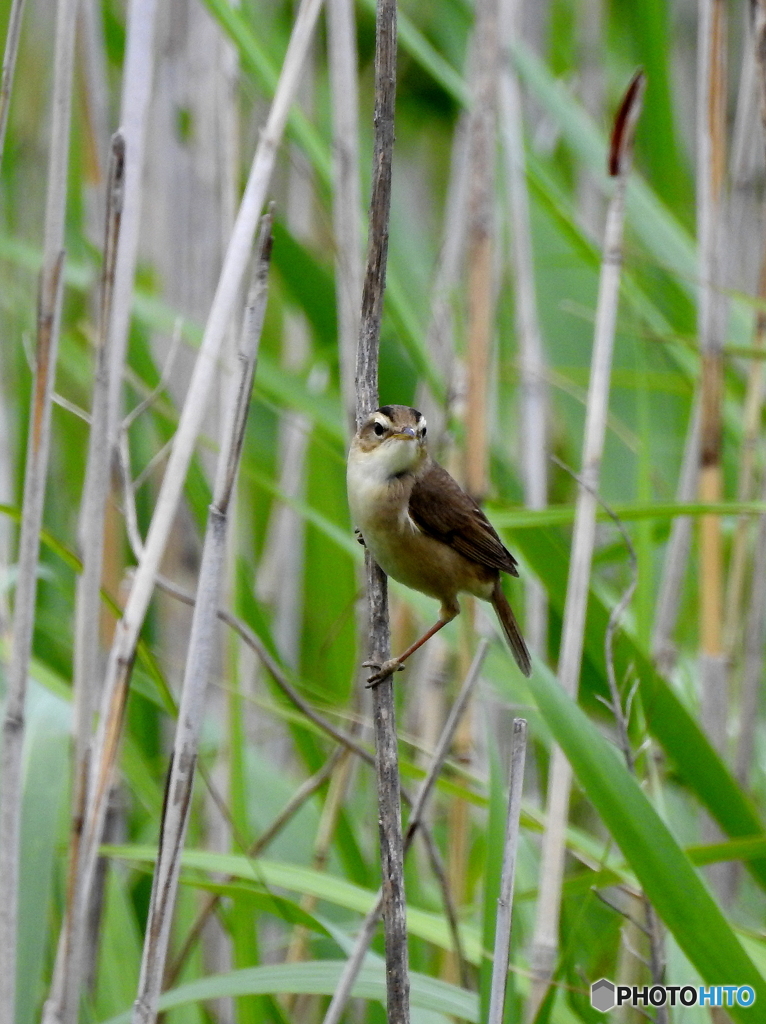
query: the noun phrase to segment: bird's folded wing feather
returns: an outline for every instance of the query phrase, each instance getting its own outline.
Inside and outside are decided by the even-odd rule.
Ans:
[[[409,514],[418,527],[425,533],[449,545],[474,562],[517,576],[516,561],[503,544],[489,521],[471,498],[443,468],[436,463],[432,463],[425,473],[416,478],[409,500]]]

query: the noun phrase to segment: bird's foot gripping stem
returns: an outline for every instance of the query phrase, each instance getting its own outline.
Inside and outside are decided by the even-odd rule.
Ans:
[[[372,668],[376,670],[373,674],[368,677],[367,688],[372,688],[378,685],[384,680],[396,672],[404,670],[404,665],[401,658],[393,658],[381,663],[370,661],[366,661],[362,663],[363,667]]]

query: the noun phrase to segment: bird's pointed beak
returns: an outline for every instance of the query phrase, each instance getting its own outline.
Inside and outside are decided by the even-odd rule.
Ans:
[[[416,433],[414,427],[406,427],[401,430],[392,436],[393,438],[398,439],[403,439],[410,440],[416,438]]]

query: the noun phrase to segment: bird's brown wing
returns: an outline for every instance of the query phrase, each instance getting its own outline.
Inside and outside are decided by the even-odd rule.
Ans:
[[[503,544],[489,521],[471,498],[441,466],[433,461],[426,470],[416,478],[409,500],[409,512],[412,519],[423,532],[449,545],[474,562],[518,576],[516,561]]]

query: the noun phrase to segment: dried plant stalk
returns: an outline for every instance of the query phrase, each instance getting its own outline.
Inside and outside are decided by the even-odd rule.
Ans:
[[[82,553],[82,571],[77,582],[75,617],[73,698],[74,705],[75,757],[70,850],[69,900],[77,901],[80,881],[78,852],[87,787],[93,726],[98,697],[100,594],[103,562],[105,514],[110,483],[109,446],[107,442],[107,426],[110,362],[109,329],[114,280],[114,264],[120,229],[124,183],[125,148],[123,136],[118,131],[112,141],[107,197],[106,221],[89,444],[78,537],[79,548]],[[49,999],[45,1012],[68,1022],[76,1022],[79,1008],[79,986],[68,981],[84,976],[83,964],[84,948],[83,919],[76,923],[70,920],[71,931],[61,934],[66,950],[66,960],[59,969],[55,1000]]]
[[[243,444],[257,354],[266,307],[268,270],[271,250],[271,214],[262,219],[256,259],[253,287],[248,303],[239,355],[240,364],[233,394],[233,404],[220,454],[203,551],[173,752],[167,785],[160,839],[145,937],[137,998],[133,1010],[133,1024],[149,1024],[155,1020],[165,965],[180,868],[180,862],[187,825],[208,681],[216,658],[217,609],[222,585],[228,514]]]
[[[22,788],[21,772],[28,668],[33,638],[39,549],[50,441],[51,400],[57,359],[61,303],[63,289],[64,233],[71,113],[71,95],[77,0],[60,0],[57,7],[51,127],[44,234],[43,261],[40,284],[33,392],[30,416],[14,611],[11,661],[7,685],[0,768],[0,1016],[11,1023],[15,1017],[15,999],[18,897],[18,878]]]
[[[394,133],[396,74],[396,0],[378,0],[376,23],[374,142],[372,193],[370,207],[367,263],[362,296],[361,320],[356,367],[356,418],[358,427],[378,404],[378,358],[388,249]],[[373,688],[373,718],[376,748],[376,765],[386,961],[387,1009],[389,1021],[404,1024],[409,1022],[409,983],[399,779],[395,710],[393,694],[393,679],[390,674]],[[365,551],[369,612],[369,661],[382,664],[390,658],[390,637],[386,576]]]
[[[515,298],[516,327],[519,347],[520,394],[520,447],[525,506],[532,509],[541,509],[547,506],[547,441],[546,432],[547,408],[546,367],[538,318],[528,193],[526,179],[520,87],[508,52],[502,59],[500,81],[500,114],[510,210]],[[526,584],[525,631],[531,649],[544,659],[547,649],[547,597],[545,588],[539,580],[530,577]],[[508,42],[519,37],[519,0],[500,0],[500,37]]]
[[[683,580],[689,558],[692,530],[692,518],[687,516],[674,517],[663,563],[663,572],[658,592],[652,635],[652,657],[662,671],[668,671],[674,660],[672,637],[678,617]],[[679,503],[691,503],[698,491],[700,435],[700,403],[696,401],[690,419],[675,500]]]
[[[406,834],[404,846],[408,850],[421,823],[430,795],[442,769],[457,728],[462,718],[480,671],[489,646],[487,640],[481,640],[460,692],[453,705],[434,753],[430,769],[413,804]],[[375,905],[365,918],[352,953],[346,964],[322,1024],[338,1024],[342,1015],[372,939],[383,908],[384,894],[382,890]]]
[[[111,445],[115,443],[120,414],[121,387],[133,298],[133,283],[137,258],[141,215],[142,183],[149,103],[153,79],[153,56],[157,0],[130,0],[127,15],[127,32],[120,117],[121,130],[125,139],[125,178],[121,232],[116,262],[111,321],[111,363],[108,420],[108,435]]]
[[[579,684],[591,567],[594,545],[598,490],[608,408],[610,375],[619,290],[626,184],[631,163],[633,134],[640,110],[646,80],[640,71],[631,82],[615,120],[610,154],[609,171],[616,180],[607,215],[586,415],[581,476],[578,490],[558,674],[561,685],[570,696],[576,696]],[[571,768],[557,745],[553,751],[548,790],[547,826],[543,841],[540,875],[541,882],[530,961],[534,979],[527,1010],[530,1021],[535,1017],[545,996],[557,954],[559,916],[566,844],[565,835],[572,775]]]
[[[0,169],[3,159],[5,138],[7,129],[11,93],[13,84],[25,0],[13,0],[9,18],[0,84]]]
[[[465,478],[467,491],[479,500],[487,491],[487,409],[491,343],[494,323],[493,250],[492,232],[498,57],[498,0],[481,0],[476,4],[474,77],[469,125],[469,211],[467,249],[468,302],[467,385]]]
[[[701,395],[701,435],[699,497],[702,502],[713,503],[721,500],[723,492],[721,467],[723,359],[722,348],[726,322],[726,301],[722,290],[723,190],[725,175],[726,4],[721,0],[700,0],[698,58],[698,178],[697,211],[700,264],[698,327],[702,364]],[[720,752],[725,741],[727,713],[727,685],[723,649],[723,560],[720,517],[706,513],[700,520],[700,653],[702,719],[712,743]]]
[[[336,288],[342,395],[348,424],[352,433],[355,415],[354,372],[356,343],[359,336],[359,298],[362,288],[363,271],[361,245],[361,193],[359,155],[358,76],[354,6],[352,0],[327,0],[328,52],[333,133],[333,213],[335,248]]]
[[[173,523],[187,471],[207,407],[207,401],[216,376],[215,367],[232,314],[272,174],[277,151],[323,0],[303,0],[298,12],[272,106],[258,146],[232,234],[161,487],[152,521],[123,615],[117,626],[107,665],[98,729],[96,734],[80,857],[82,861],[83,899],[87,898],[97,859],[112,772],[117,753],[129,678],[137,641],[152,594],[160,562]],[[82,914],[84,906],[68,907],[68,914]]]
[[[516,717],[513,722],[511,749],[509,797],[505,841],[494,945],[488,1024],[502,1024],[504,1013],[506,983],[510,958],[510,945],[512,921],[512,908],[517,850],[518,845],[526,747],[527,721]]]

